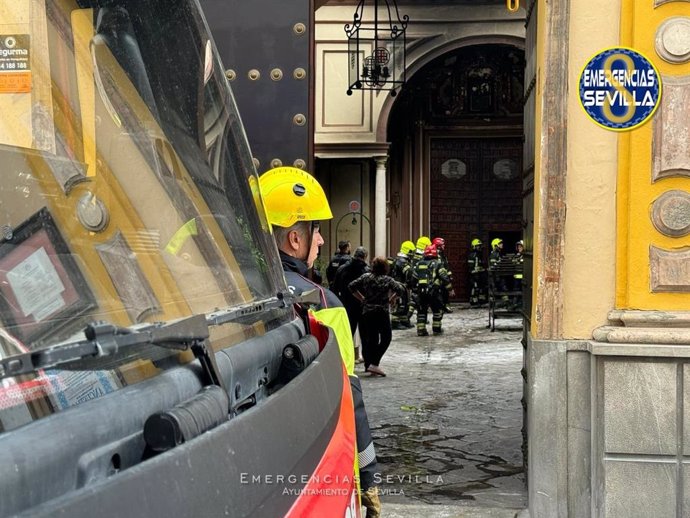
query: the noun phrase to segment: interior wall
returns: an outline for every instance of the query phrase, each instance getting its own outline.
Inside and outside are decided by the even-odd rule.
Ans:
[[[373,230],[372,175],[372,165],[369,159],[321,159],[316,162],[316,177],[322,186],[329,200],[333,217],[330,221],[321,223],[321,232],[325,242],[321,249],[321,257],[325,262],[338,250],[337,245],[339,240],[350,240],[353,250],[358,246],[365,246],[370,252],[372,247]],[[353,216],[350,203],[354,201],[359,202],[364,217],[360,216],[358,211],[354,216],[356,223],[352,224]]]

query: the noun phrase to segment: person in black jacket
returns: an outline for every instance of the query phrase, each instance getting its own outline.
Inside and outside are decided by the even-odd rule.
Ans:
[[[328,288],[333,288],[334,284],[336,273],[340,266],[341,266],[348,262],[352,257],[350,253],[350,242],[344,240],[339,242],[338,246],[339,250],[330,260],[329,264],[326,270],[326,276],[328,283]]]
[[[342,302],[347,312],[352,334],[354,334],[360,319],[362,308],[361,302],[352,293],[348,287],[350,283],[365,273],[369,271],[369,267],[367,263],[368,254],[366,249],[360,246],[355,251],[352,259],[340,267],[337,272],[334,283],[335,292]]]
[[[294,295],[317,288],[321,295],[321,308],[342,307],[340,300],[329,289],[321,287],[308,279],[307,274],[318,254],[318,249],[324,242],[320,233],[319,220],[331,219],[332,215],[327,199],[319,183],[305,171],[290,167],[280,167],[264,173],[260,179],[260,187],[268,220],[271,225],[279,252],[288,288]],[[349,377],[355,413],[355,426],[362,505],[367,508],[367,518],[379,518],[381,507],[376,481],[378,470],[376,455],[362,394],[361,384],[355,374]]]

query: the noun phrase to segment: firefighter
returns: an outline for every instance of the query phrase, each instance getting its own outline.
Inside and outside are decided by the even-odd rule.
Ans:
[[[420,236],[415,244],[416,248],[414,254],[414,258],[413,262],[415,262],[422,259],[425,251],[426,247],[432,244],[432,242],[429,237],[425,236]]]
[[[321,294],[321,308],[338,308],[330,313],[319,312],[315,315],[327,325],[325,320],[340,316],[340,324],[346,319],[340,300],[329,290],[316,285],[306,277],[307,271],[317,256],[319,247],[324,243],[319,227],[319,220],[327,220],[333,217],[325,193],[317,180],[304,171],[293,167],[279,167],[264,173],[260,178],[260,188],[268,221],[272,226],[275,240],[278,247],[286,281],[291,292],[297,294],[317,288]],[[375,477],[378,470],[374,446],[363,400],[360,382],[354,374],[354,348],[351,334],[343,329],[342,325],[335,327],[331,325],[336,334],[345,366],[349,375],[355,412],[360,487],[362,503],[367,509],[367,518],[379,518],[381,507]]]
[[[500,238],[495,238],[491,241],[492,249],[489,258],[489,269],[491,270],[495,268],[498,262],[500,262],[503,255],[503,240]],[[494,273],[493,276],[494,290],[501,292],[504,292],[508,291],[508,284],[504,276]],[[508,297],[506,295],[502,296],[502,301],[507,301]]]
[[[413,255],[416,248],[414,243],[413,242],[408,240],[403,242],[400,247],[400,251],[406,254],[408,258],[408,260],[411,259],[412,255]]]
[[[489,257],[489,268],[493,267],[498,262],[499,262],[503,254],[503,240],[500,238],[496,238],[491,241],[492,250]]]
[[[391,277],[405,286],[405,291],[402,296],[398,297],[395,305],[392,310],[392,330],[415,327],[411,324],[408,314],[410,295],[410,291],[408,286],[411,275],[410,253],[414,253],[415,245],[410,241],[406,241],[401,244],[400,250],[396,256],[392,261],[390,272]]]
[[[483,262],[482,251],[483,244],[480,239],[476,238],[471,241],[471,249],[468,255],[468,267],[469,271],[471,292],[470,297],[470,306],[475,307],[487,302],[487,276],[485,266]]]
[[[524,246],[524,242],[523,240],[519,240],[516,244],[516,255],[518,258],[519,262],[523,261]]]
[[[341,266],[351,259],[350,248],[350,242],[345,240],[341,240],[338,245],[339,251],[330,259],[329,264],[326,270],[326,275],[329,289],[333,287],[337,270]]]
[[[415,246],[415,250],[412,254],[410,261],[411,270],[409,271],[412,273],[417,262],[423,258],[425,248],[431,244],[431,240],[426,236],[420,236],[417,240]],[[411,288],[410,297],[410,301],[408,311],[408,320],[410,320],[416,309],[417,303],[417,296],[415,290]]]
[[[436,247],[438,254],[438,259],[446,270],[452,283],[452,271],[451,271],[448,259],[445,253],[445,242],[444,238],[440,237],[436,237],[431,241]],[[449,305],[449,295],[448,290],[442,287],[441,292],[443,298],[444,306],[444,313],[451,313],[453,312]]]
[[[438,259],[438,253],[436,247],[432,244],[425,248],[423,257],[415,265],[413,273],[413,281],[414,290],[417,295],[417,336],[428,336],[427,325],[427,314],[430,307],[432,311],[432,330],[434,334],[442,334],[443,302],[441,292],[442,287],[448,290],[451,296],[454,294],[450,280],[446,270]]]

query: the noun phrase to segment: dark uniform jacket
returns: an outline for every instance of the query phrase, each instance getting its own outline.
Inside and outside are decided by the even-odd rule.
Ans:
[[[503,255],[499,249],[494,249],[491,253],[489,257],[489,264],[490,268],[494,267],[501,259],[502,255]]]
[[[440,292],[440,287],[448,290],[452,289],[452,287],[450,275],[439,260],[425,257],[416,263],[413,273],[413,288],[418,294],[430,294],[436,297]]]
[[[340,267],[336,274],[334,285],[334,290],[337,295],[345,306],[359,306],[360,302],[354,297],[348,288],[350,283],[365,273],[369,271],[369,267],[364,260],[352,258],[352,259]]]
[[[336,274],[339,267],[343,265],[349,261],[352,257],[349,253],[347,254],[342,253],[338,252],[331,258],[328,266],[326,270],[326,277],[330,287],[332,287],[334,283]]]
[[[359,291],[364,296],[363,309],[363,313],[378,310],[389,311],[389,304],[390,292],[392,291],[402,297],[405,293],[405,287],[388,275],[375,275],[371,273],[366,273],[350,283],[348,287],[352,293]]]
[[[355,376],[349,376],[355,412],[355,421],[356,429],[360,484],[363,491],[375,485],[375,480],[378,468],[373,441],[364,404],[360,380]],[[280,256],[288,287],[291,293],[298,295],[306,291],[317,289],[321,292],[321,305],[320,309],[328,307],[343,307],[337,296],[328,289],[314,283],[305,277],[308,270],[306,263],[280,251]]]
[[[472,249],[468,255],[468,260],[467,258],[470,273],[477,273],[485,270],[482,262],[483,260],[482,256],[481,251]]]
[[[392,262],[390,274],[395,280],[403,284],[407,284],[411,276],[411,266],[410,261],[407,255],[403,253],[398,253],[394,260]]]
[[[308,270],[306,263],[280,251],[280,255],[281,261],[288,287],[291,293],[299,295],[304,292],[316,289],[320,291],[322,302],[322,307],[339,307],[343,305],[334,293],[307,278]]]

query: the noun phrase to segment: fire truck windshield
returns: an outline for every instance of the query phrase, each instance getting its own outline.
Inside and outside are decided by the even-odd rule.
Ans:
[[[73,339],[94,321],[106,321],[123,328],[213,312],[273,297],[285,288],[282,272],[258,191],[258,179],[235,102],[208,31],[194,0],[58,0],[40,4],[0,0],[0,14],[5,32],[0,35],[0,245],[0,358],[40,350]],[[75,371],[48,369],[0,380],[0,432],[13,429],[46,415],[99,398],[192,358],[163,349],[154,354],[143,348],[103,370]],[[228,347],[280,325],[290,318],[288,309],[273,308],[251,322],[232,322],[212,328],[210,342],[214,349]]]

